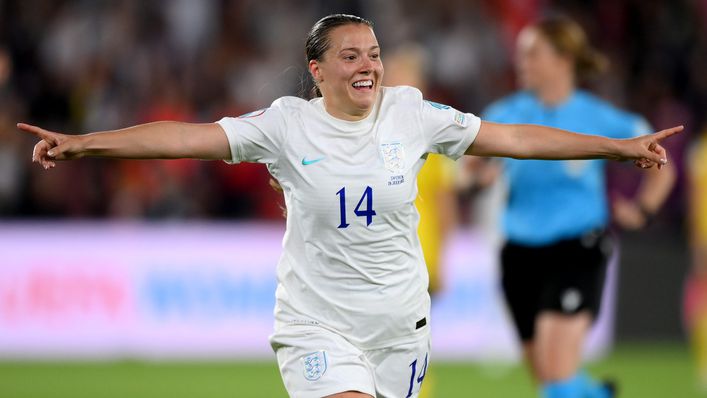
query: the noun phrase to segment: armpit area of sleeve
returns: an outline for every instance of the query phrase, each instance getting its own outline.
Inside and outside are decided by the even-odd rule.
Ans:
[[[231,164],[237,164],[241,162],[241,153],[236,129],[235,124],[230,117],[225,117],[220,120],[216,122],[223,130],[227,138],[229,145],[231,153],[231,160],[225,160],[226,163]]]
[[[467,113],[464,115],[468,118],[467,126],[463,128],[463,133],[459,145],[451,158],[454,160],[456,160],[465,154],[468,148],[472,145],[476,138],[479,132],[481,124],[481,119],[477,116],[471,113]]]

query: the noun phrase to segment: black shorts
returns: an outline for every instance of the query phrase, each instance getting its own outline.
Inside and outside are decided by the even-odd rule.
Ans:
[[[581,238],[560,241],[552,245],[537,247],[529,247],[510,242],[506,243],[501,252],[502,284],[505,298],[510,310],[516,327],[522,341],[531,340],[534,336],[536,318],[540,312],[548,311],[571,315],[586,310],[595,318],[599,311],[608,260],[612,251],[612,239],[608,233],[601,231],[588,233]]]

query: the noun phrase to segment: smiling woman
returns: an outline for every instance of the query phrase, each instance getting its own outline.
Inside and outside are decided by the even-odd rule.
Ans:
[[[383,75],[383,67],[380,57],[380,48],[373,31],[371,22],[357,17],[335,15],[321,20],[314,26],[307,41],[306,50],[309,70],[314,79],[317,89],[325,99],[324,105],[327,112],[340,119],[354,121],[363,119],[370,113],[379,91]]]
[[[419,216],[414,204],[417,194],[416,177],[430,152],[456,159],[465,154],[550,159],[598,158],[633,159],[645,168],[666,163],[666,154],[658,141],[682,130],[678,127],[654,135],[624,140],[582,135],[539,126],[494,124],[481,121],[477,116],[424,100],[421,91],[412,87],[383,87],[380,50],[370,22],[356,16],[336,14],[325,17],[313,26],[306,43],[307,66],[322,96],[309,101],[293,97],[281,97],[264,110],[240,118],[226,117],[215,123],[199,124],[160,122],[111,131],[81,135],[64,135],[21,123],[17,127],[40,138],[32,158],[47,170],[56,166],[56,161],[92,156],[130,158],[186,158],[221,159],[230,163],[263,162],[282,188],[287,210],[287,229],[279,262],[275,314],[275,331],[270,340],[288,393],[296,397],[417,397],[430,360],[428,276],[416,231]]]

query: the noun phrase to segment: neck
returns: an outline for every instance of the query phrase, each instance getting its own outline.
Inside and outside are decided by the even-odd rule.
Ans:
[[[322,98],[325,110],[328,114],[338,119],[349,121],[359,121],[364,119],[372,112],[372,107],[368,109],[363,109],[345,110],[335,105],[330,103],[325,97]]]
[[[565,78],[560,77],[548,82],[535,90],[537,96],[545,105],[554,106],[558,105],[566,101],[573,91],[575,87],[573,78],[569,77]]]

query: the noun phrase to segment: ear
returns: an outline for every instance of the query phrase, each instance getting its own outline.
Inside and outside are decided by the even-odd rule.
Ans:
[[[317,60],[310,60],[308,66],[309,70],[316,84],[318,84],[323,80],[321,74],[321,69],[319,68],[319,64]]]

